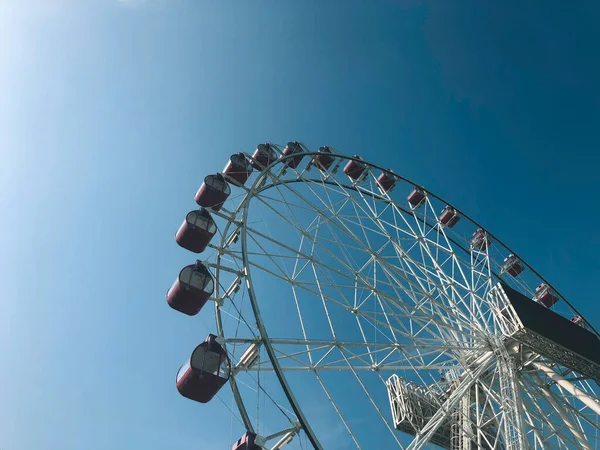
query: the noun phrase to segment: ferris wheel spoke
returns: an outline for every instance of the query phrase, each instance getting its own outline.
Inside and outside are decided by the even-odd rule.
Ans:
[[[418,331],[411,327],[407,327],[404,321],[407,313],[402,304],[396,302],[378,295],[378,300],[382,307],[383,319],[378,319],[376,313],[363,311],[357,308],[353,308],[350,304],[343,304],[317,290],[311,289],[307,283],[296,283],[295,286],[303,289],[315,295],[321,296],[323,300],[343,308],[350,312],[354,312],[357,316],[366,320],[377,328],[377,326],[387,326],[392,334],[395,333],[402,337],[419,341]],[[426,314],[422,312],[418,315],[411,311],[411,320],[413,324],[420,323],[426,330],[428,325],[435,322],[435,316]],[[430,334],[433,329],[429,329],[429,334],[435,339],[447,340],[445,336],[440,336],[439,333]],[[385,309],[385,304],[391,305],[395,308],[401,310],[395,313]],[[391,326],[390,316],[397,318],[394,322],[397,326]]]
[[[365,333],[364,328],[358,315],[355,315],[356,322],[363,340],[367,344],[368,340]],[[368,346],[368,354],[370,361],[370,362],[374,367],[375,365],[375,358],[372,352],[372,346]],[[375,326],[376,331],[378,331],[377,326]],[[385,357],[384,360],[385,362]]]
[[[291,254],[309,261],[313,259],[312,255],[300,251],[283,243],[276,239],[266,235],[259,231],[250,227],[246,227],[246,229],[253,242],[258,245],[260,242],[259,238],[267,241],[287,251]],[[333,252],[321,246],[319,248],[336,262],[341,265],[343,269],[349,270],[351,272],[355,272],[353,268],[343,261],[338,258]],[[346,273],[322,262],[320,264],[325,266],[329,270],[340,276],[351,279]],[[272,257],[277,254],[270,255],[261,245],[261,249],[266,252],[266,254]],[[304,236],[310,239],[310,235],[305,233]]]
[[[520,387],[517,381],[517,373],[513,361],[509,356],[503,345],[496,353],[498,358],[497,365],[500,394],[502,402],[505,443],[507,449],[519,450],[527,447],[525,429],[524,429]],[[499,343],[499,346],[503,343]]]
[[[413,311],[406,311],[410,319],[414,322],[418,322],[421,317],[428,322],[433,321],[439,329],[444,339],[460,340],[459,335],[469,336],[468,325],[467,317],[463,315],[460,310],[456,311],[451,310],[448,306],[439,301],[431,294],[423,296],[424,286],[415,286],[409,282],[408,286],[404,283],[409,279],[407,273],[411,273],[411,268],[409,267],[407,272],[398,274],[398,270],[392,273],[387,266],[381,266],[383,274],[389,281],[391,285],[396,285],[393,289],[399,298],[408,297],[412,299],[418,312],[416,315]],[[379,297],[385,300],[388,307],[399,310],[400,315],[396,314],[397,318],[403,317],[404,312],[402,307],[407,303],[402,302],[402,306],[395,302],[391,301],[385,296],[378,293]],[[429,308],[428,312],[424,311]],[[401,275],[399,279],[397,275]],[[401,289],[404,295],[400,291]]]
[[[425,231],[422,226],[423,222],[417,222],[418,235],[414,236],[415,242],[422,244],[428,258],[432,262],[433,268],[429,269],[423,266],[419,266],[422,270],[439,279],[440,283],[447,283],[449,278],[439,263],[439,252],[442,251],[447,255],[447,259],[452,259],[453,251],[447,239],[445,240],[448,247],[440,246],[439,239],[440,234],[445,237],[444,231],[440,229],[441,233],[433,227],[429,227],[428,231]],[[392,240],[392,237],[380,220],[380,214],[373,210],[370,210],[373,220],[388,240]],[[428,236],[435,233],[436,241],[432,241]],[[452,279],[452,288],[455,285],[462,286]],[[430,246],[434,246],[435,257],[431,250]],[[469,289],[465,284],[462,288]],[[425,261],[423,253],[421,260]],[[368,213],[361,208],[366,215]],[[357,204],[356,200],[354,203]]]
[[[582,387],[578,386],[557,373],[549,366],[540,361],[536,361],[531,364],[551,380],[559,385],[563,389],[571,394],[572,397],[582,403],[591,410],[600,416],[600,398],[590,392],[586,392]]]
[[[443,289],[441,291],[447,302],[455,306],[465,308],[470,314],[473,325],[481,329],[486,328],[488,324],[486,317],[482,310],[482,305],[485,302],[472,302],[470,306],[465,302],[465,298],[459,293],[453,280],[446,273],[442,268],[437,259],[432,253],[426,240],[420,240],[421,246],[421,250],[425,256],[429,257],[435,269],[437,277],[441,285],[447,287],[450,291],[450,295]]]
[[[301,257],[307,260],[311,259],[310,255],[298,251],[254,229],[248,229],[249,233],[250,239],[258,244],[261,243],[259,239],[268,240],[273,243],[292,253],[296,253]],[[356,281],[360,283],[362,288],[372,289],[358,276],[354,280],[346,273],[329,266],[321,262],[318,266],[327,270],[350,281]],[[419,313],[420,305],[411,308],[410,305],[404,305],[413,310],[409,313],[413,316],[417,313],[417,317],[423,313]],[[282,275],[277,276],[291,283],[296,283],[286,274]],[[265,255],[273,262],[274,257],[263,248],[265,247],[261,245]],[[456,315],[449,312],[446,312],[447,317],[455,317]],[[262,266],[261,267],[273,275],[274,272]],[[251,265],[257,265],[257,262],[250,261]],[[334,256],[340,264],[345,264]],[[305,287],[298,283],[295,284],[298,286]],[[279,267],[280,271],[283,272],[283,268]],[[465,325],[468,323],[465,317]],[[332,299],[328,299],[331,301],[338,302]],[[448,307],[442,305],[444,309]]]
[[[590,427],[600,432],[600,426],[599,415],[578,399],[559,385],[554,383],[545,384],[539,375],[535,373],[531,375],[534,381],[527,380],[530,387],[545,391],[560,407],[564,409],[563,413],[568,414],[576,421],[581,429],[584,421],[586,427]]]
[[[490,268],[489,256],[487,248],[483,252],[472,247],[471,252],[471,288],[474,295],[477,294],[481,298],[487,298],[487,294],[491,290],[492,276]]]
[[[474,387],[474,399],[475,417],[473,423],[475,430],[475,440],[479,448],[483,447],[484,442],[492,449],[500,448],[502,441],[499,432],[500,428],[499,423],[500,410],[494,405],[499,405],[498,400],[494,395],[485,394],[490,389],[484,389],[481,379]]]
[[[458,345],[453,345],[432,340],[419,340],[409,343],[383,342],[342,341],[336,340],[279,338],[275,337],[269,340],[275,345],[304,346],[316,346],[320,348],[337,348],[341,347],[348,348],[361,348],[370,347],[387,350],[400,349],[410,350],[413,349],[422,349],[436,351],[465,350],[465,347]],[[260,338],[254,337],[223,337],[224,343],[239,344],[250,344],[260,342]]]
[[[531,415],[527,409],[525,409],[524,412],[527,423],[530,427],[530,434],[533,436],[534,450],[540,449],[544,450],[544,444],[540,436],[540,431],[537,425],[537,422],[533,419]]]
[[[525,422],[529,425],[530,430],[527,436],[533,439],[534,445],[539,445],[541,449],[550,448],[565,448],[564,440],[560,433],[557,436],[555,427],[550,427],[549,423],[554,420],[553,412],[548,416],[548,411],[546,411],[546,415],[542,414],[542,410],[535,398],[531,397],[527,389],[522,388],[522,392],[525,394],[522,398],[522,402],[524,406],[524,416]],[[498,406],[500,416],[502,413],[502,399],[497,391],[488,390],[488,395],[494,398]],[[501,415],[501,423],[504,424],[504,417]],[[553,437],[556,441],[554,444],[552,440]],[[535,407],[531,404],[535,401]]]
[[[529,387],[540,396],[542,396],[557,414],[564,426],[571,434],[576,443],[577,441],[584,450],[593,450],[585,435],[585,431],[581,425],[579,414],[579,411],[575,410],[575,416],[572,410],[564,407],[559,400],[557,400],[554,393],[544,385],[540,377],[536,375],[534,380],[540,383],[533,387],[532,382],[526,379],[523,379],[523,384],[529,384]],[[598,428],[596,424],[596,431]]]
[[[277,355],[280,367],[285,371],[342,371],[349,370],[348,361],[354,370],[375,372],[403,370],[412,370],[418,372],[429,373],[449,368],[451,363],[456,367],[460,367],[458,362],[451,355],[452,347],[444,348],[438,345],[420,345],[411,345],[385,344],[366,342],[317,341],[305,340],[271,339],[271,343]],[[248,363],[248,357],[242,355],[239,362],[236,366],[236,371],[256,372],[273,370],[268,360],[264,360]],[[225,342],[233,343],[256,342],[255,340],[230,338]],[[423,362],[423,358],[428,358],[430,362]],[[372,363],[371,356],[377,361]]]
[[[580,427],[584,427],[583,422],[585,422],[585,426],[593,428],[596,434],[600,434],[600,416],[585,406],[579,409],[574,405],[578,404],[577,400],[572,398],[572,396],[558,385],[554,385],[559,392],[556,392],[549,388],[549,393],[553,396],[554,400],[558,402],[561,406],[569,411],[578,423]]]
[[[339,210],[332,210],[332,202],[330,198],[329,201],[324,200],[315,190],[312,186],[312,183],[308,183],[307,186],[311,192],[321,205],[321,207],[316,205],[294,189],[288,182],[283,185],[304,201],[309,206],[320,215],[339,230],[343,232],[346,236],[351,238],[363,251],[367,251],[369,254],[369,247],[365,245],[362,241],[352,230],[339,215]],[[353,198],[346,192],[344,192],[345,201],[341,207],[345,206],[346,202],[351,202]],[[320,208],[323,207],[331,213],[332,217],[330,217]]]
[[[543,448],[559,448],[568,449],[580,447],[578,443],[557,411],[552,406],[544,395],[536,388],[533,389],[529,383],[522,382],[523,391],[528,394],[522,398],[529,407],[528,410],[530,415],[535,418],[538,424],[537,430],[543,443]]]
[[[549,419],[543,416],[544,412],[537,404],[530,401],[524,403],[528,406],[526,416],[531,427],[531,434],[534,440],[534,445],[539,445],[539,448],[544,449],[569,449],[570,447],[566,443],[568,439],[564,439],[561,435],[560,431],[557,432],[555,428],[548,425]]]
[[[298,207],[292,208],[292,206],[288,201],[278,203],[283,206],[285,210],[284,216],[288,217],[288,213],[291,220],[292,225],[302,236],[302,231],[303,227],[295,212]],[[260,195],[255,197],[264,203],[264,205],[275,210],[275,208],[272,208],[270,202],[265,200],[262,195]],[[277,183],[273,185],[274,187],[279,194],[282,199],[284,198],[281,188],[282,184]],[[283,186],[287,186],[284,183]],[[299,209],[302,211],[302,208]]]
[[[433,254],[427,239],[420,240],[422,250],[429,258],[435,269],[441,284],[445,286],[450,290],[449,294],[444,292],[448,302],[458,307],[462,307],[468,311],[474,323],[480,330],[485,329],[490,327],[490,321],[483,308],[488,305],[485,300],[468,303],[466,300],[472,296],[468,293],[472,290],[467,287],[467,289],[463,288],[464,294],[459,293],[461,286],[456,283],[453,277],[449,276],[442,266],[445,261],[440,264],[439,260],[439,256]],[[446,260],[455,262],[450,255]],[[461,267],[460,271],[463,272]]]
[[[486,441],[493,444],[494,448],[501,446],[504,448],[504,441],[506,437],[502,431],[504,422],[503,411],[503,400],[499,392],[499,374],[497,370],[493,370],[488,374],[487,379],[480,379],[477,385],[477,394],[480,396],[475,400],[479,402],[477,405],[477,417],[476,422],[478,425],[478,438]],[[491,435],[488,437],[489,431],[491,431]]]
[[[355,444],[359,450],[362,448],[359,443],[355,434],[350,427],[348,422],[345,417],[342,413],[340,408],[337,403],[332,396],[330,392],[327,388],[323,380],[318,371],[314,373],[318,382],[332,406],[342,422],[346,430]]]
[[[417,228],[423,230],[422,226],[428,225],[429,232],[422,231],[422,233],[429,242],[433,243],[433,241],[427,238],[427,234],[432,232],[434,229],[439,231],[436,235],[436,245],[440,248],[446,249],[447,248],[439,245],[439,236],[442,235],[449,248],[453,248],[450,242],[457,244],[455,240],[448,239],[442,228],[437,222],[429,223],[427,219],[427,215],[420,215],[413,212],[403,211],[400,210],[397,205],[391,202],[382,202],[388,205],[393,205],[393,208],[401,214],[398,215],[404,219],[405,226],[412,230],[412,232],[408,234],[414,238],[417,234],[411,226],[409,222],[406,221],[405,214],[411,216],[416,220],[418,220]],[[372,199],[378,198],[383,199],[373,193],[359,187],[355,189],[365,198],[365,193]],[[432,217],[435,217],[435,212],[430,202],[429,197],[426,197],[427,202],[431,210]],[[456,254],[454,250],[452,250],[453,258],[456,259]],[[401,227],[398,227],[396,222],[396,228],[404,232]],[[489,290],[490,283],[487,283],[486,287]],[[466,283],[466,277],[464,277],[464,272],[462,274]],[[477,278],[481,278],[481,275]]]
[[[394,281],[392,283],[399,283],[404,291],[413,295],[411,297],[415,303],[422,305],[425,300],[432,305],[436,310],[449,312],[451,307],[435,297],[430,293],[435,289],[428,287],[431,283],[426,280],[422,280],[415,270],[415,265],[418,271],[421,268],[417,265],[405,255],[400,252],[399,259],[399,264],[395,267],[390,264],[384,262],[378,261],[379,265],[389,279]],[[455,316],[460,317],[466,326],[468,318],[460,311],[456,311]]]
[[[405,315],[405,309],[396,302],[382,295],[378,295],[378,299],[383,311],[382,313],[358,311],[357,314],[361,317],[376,325],[385,326],[390,323],[391,329],[405,337],[411,338],[417,340],[422,339],[424,335],[442,341],[461,342],[453,337],[461,331],[451,326],[447,323],[439,320],[438,316],[424,312],[410,316]],[[382,319],[377,318],[379,315],[383,315]],[[407,333],[402,331],[408,329]]]
[[[365,249],[364,245],[358,237],[351,232],[348,228],[344,228],[342,223],[342,230],[346,232],[347,235],[349,232],[352,237],[354,242],[363,247],[363,251]],[[328,225],[333,222],[329,219],[327,217],[328,221]],[[340,224],[337,224],[338,228],[340,227]],[[469,322],[467,321],[466,321],[465,325]],[[414,272],[413,271],[413,276],[415,276]],[[321,201],[325,202],[321,199]],[[349,270],[353,270],[355,269],[351,269]],[[428,280],[430,280],[429,277]],[[421,288],[422,290],[422,285]]]
[[[300,305],[300,303],[295,287],[293,287],[292,290],[294,298],[295,305],[297,310],[302,333],[304,340],[307,340],[308,338],[306,330],[305,322]],[[313,364],[312,355],[309,344],[306,344],[306,350],[308,354],[308,358],[311,366]],[[301,249],[304,240],[304,236],[303,236],[300,243],[300,247]],[[294,268],[294,274],[296,273],[296,264]],[[297,259],[296,263],[297,264],[298,260]],[[318,293],[322,294],[321,292]]]
[[[405,282],[414,279],[418,287],[416,288],[422,292],[430,292],[433,288],[443,298],[435,301],[436,306],[442,310],[447,311],[451,311],[450,315],[460,317],[462,326],[472,332],[470,317],[465,314],[463,309],[459,308],[460,303],[448,301],[449,296],[445,294],[443,285],[433,282],[431,277],[427,277],[423,280],[419,275],[418,271],[422,274],[427,274],[423,267],[410,256],[405,253],[393,243],[394,247],[398,254],[398,258],[399,264],[396,266],[394,271],[402,277]],[[429,299],[433,298],[430,294]]]
[[[543,438],[547,443],[552,439],[556,440],[557,444],[563,448],[573,448],[572,442],[580,442],[573,433],[571,428],[575,426],[575,431],[581,424],[577,415],[570,414],[566,412],[564,406],[560,407],[560,402],[557,402],[557,397],[553,395],[551,390],[542,391],[542,389],[548,389],[542,384],[538,384],[541,380],[538,381],[538,376],[534,373],[531,378],[523,376],[521,380],[529,402],[538,413]],[[561,416],[566,413],[567,421]],[[578,421],[578,425],[574,425],[573,420]],[[550,394],[549,398],[546,393]],[[554,407],[558,405],[558,409]]]
[[[360,377],[355,368],[345,354],[344,351],[340,351],[351,371],[369,400],[371,404],[378,414],[393,438],[400,447],[402,447],[394,428],[382,411],[378,404],[375,400],[363,381]]]

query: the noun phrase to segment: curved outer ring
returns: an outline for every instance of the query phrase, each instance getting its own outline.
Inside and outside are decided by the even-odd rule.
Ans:
[[[242,259],[245,271],[245,278],[250,300],[261,337],[261,342],[267,352],[275,373],[290,404],[302,428],[315,449],[322,450],[322,447],[299,405],[289,385],[276,356],[261,316],[250,272],[246,247],[246,223],[250,201],[255,194],[271,187],[267,186],[261,189],[261,182],[272,168],[288,159],[298,157],[298,153],[287,156],[283,156],[264,168],[260,173],[235,213],[237,215],[242,209],[241,234]],[[483,228],[491,238],[520,259],[524,265],[545,283],[552,288],[563,301],[576,313],[580,315],[593,332],[600,338],[600,334],[596,330],[562,294],[552,287],[540,274],[495,236],[486,229],[460,210],[425,188],[392,171],[357,158],[339,154],[333,154],[335,158],[358,161],[373,169],[384,171],[393,175],[397,178],[422,189],[430,196],[447,205],[451,206],[463,217],[479,228]],[[253,427],[244,405],[235,380],[235,376],[231,376],[230,382],[235,400],[245,425],[249,431],[253,431]],[[223,335],[222,322],[219,307],[216,303],[215,310],[219,334]],[[222,240],[225,239],[232,221],[229,221],[224,231]],[[317,152],[304,152],[302,156],[313,156],[321,154]],[[381,196],[381,200],[390,201],[389,196]],[[353,190],[359,190],[354,186],[343,186]],[[469,251],[457,242],[452,240],[464,250]],[[301,180],[289,180],[288,182],[301,182]],[[411,214],[411,212],[400,207],[404,211]],[[218,268],[215,276],[218,280]],[[221,259],[219,254],[217,263]],[[432,226],[425,222],[426,226]]]

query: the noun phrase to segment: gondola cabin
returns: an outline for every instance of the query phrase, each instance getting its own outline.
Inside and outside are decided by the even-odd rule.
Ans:
[[[256,439],[257,435],[251,432],[247,432],[233,445],[232,450],[262,450],[262,448],[256,443]]]
[[[195,253],[201,253],[208,245],[217,231],[217,227],[210,213],[204,208],[200,208],[199,210],[195,210],[188,213],[184,221],[177,232],[175,238],[177,243],[184,248]]]
[[[541,283],[536,289],[536,291],[533,297],[533,300],[544,305],[545,307],[550,308],[559,301],[558,297],[554,291],[550,287],[544,283]]]
[[[221,173],[206,176],[203,183],[195,195],[194,199],[198,205],[206,208],[210,208],[216,211],[219,211],[231,193],[231,188]]]
[[[452,228],[460,219],[458,212],[453,208],[451,206],[447,205],[440,214],[439,219],[440,223],[447,228]]]
[[[251,162],[253,167],[258,170],[262,170],[273,162],[277,159],[277,154],[271,144],[266,143],[264,144],[259,144],[256,149],[252,156],[252,160]]]
[[[176,380],[176,386],[180,394],[189,399],[202,403],[206,403],[211,400],[229,379],[231,370],[230,363],[226,350],[217,342],[215,335],[209,334],[205,341],[196,347],[188,361],[179,369]]]
[[[481,251],[485,250],[490,244],[491,246],[491,241],[486,231],[482,228],[478,228],[473,234],[470,242],[471,248]]]
[[[285,165],[291,168],[296,168],[299,164],[304,156],[302,148],[300,142],[288,142],[283,152],[282,158],[293,155],[297,155],[297,156],[287,159],[284,162]]]
[[[335,158],[332,153],[331,149],[327,146],[323,146],[318,149],[319,154],[313,157],[313,165],[317,167],[320,171],[327,171],[335,160]]]
[[[377,177],[377,182],[382,190],[387,193],[391,192],[394,188],[398,180],[398,178],[390,171],[384,171]]]
[[[520,259],[514,254],[510,254],[509,256],[504,259],[502,267],[502,272],[507,273],[513,277],[517,276],[524,270],[524,266]]]
[[[214,291],[214,281],[212,276],[206,267],[198,260],[195,264],[184,267],[179,274],[176,280],[168,291],[166,296],[167,302],[173,309],[190,316],[196,315],[206,303]]]
[[[408,196],[407,199],[412,209],[418,208],[420,206],[424,203],[426,195],[424,191],[420,188],[416,186],[415,186]]]
[[[572,322],[579,326],[584,327],[584,322],[582,317],[580,316],[575,316],[571,319],[571,323]]]
[[[239,185],[244,185],[250,176],[253,170],[252,164],[250,162],[243,153],[236,153],[231,156],[229,161],[223,170],[223,173],[232,179]]]
[[[361,180],[366,171],[366,165],[362,162],[362,158],[357,155],[352,155],[359,160],[350,160],[344,167],[343,171],[347,176],[356,181]]]

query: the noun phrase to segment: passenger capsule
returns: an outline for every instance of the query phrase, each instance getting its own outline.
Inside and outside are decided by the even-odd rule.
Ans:
[[[354,180],[360,180],[364,174],[366,170],[366,165],[362,162],[362,158],[357,155],[352,155],[359,160],[350,160],[346,165],[343,170],[346,175]]]
[[[288,142],[283,152],[282,157],[286,157],[292,155],[297,154],[297,156],[285,160],[284,164],[289,167],[296,168],[304,157],[303,150],[299,142]]]
[[[439,219],[440,223],[447,228],[452,228],[460,219],[458,212],[453,208],[451,206],[447,205],[440,214]]]
[[[196,315],[206,303],[214,291],[214,281],[212,276],[206,267],[199,260],[195,264],[184,267],[166,295],[167,303],[174,309],[187,315],[192,316]]]
[[[377,182],[382,190],[387,193],[391,192],[394,188],[399,178],[390,171],[382,171],[382,172],[377,179]]]
[[[277,154],[271,144],[266,143],[264,144],[259,144],[256,149],[252,156],[252,160],[251,162],[253,167],[258,170],[262,170],[273,162],[277,159]]]
[[[221,174],[215,174],[206,176],[203,183],[196,194],[194,199],[198,205],[206,208],[210,208],[215,211],[219,211],[231,193],[231,189],[229,185]]]
[[[582,317],[580,316],[575,316],[570,320],[574,323],[579,326],[584,327],[584,322]]]
[[[313,163],[319,170],[323,171],[327,171],[335,160],[335,158],[332,153],[331,149],[327,146],[323,146],[318,149],[319,154],[313,157]]]
[[[199,210],[195,210],[188,213],[184,221],[177,232],[175,238],[177,243],[184,248],[195,253],[201,253],[207,246],[217,231],[217,227],[209,212],[204,207]]]
[[[211,400],[229,379],[231,370],[230,363],[226,350],[217,342],[215,335],[209,334],[205,341],[197,346],[186,363],[179,369],[176,380],[176,386],[181,395],[189,399],[202,403],[206,403]]]
[[[420,188],[416,186],[415,186],[411,192],[408,196],[407,199],[412,208],[415,209],[421,206],[425,200],[426,195],[424,191]]]
[[[525,269],[520,259],[514,254],[510,254],[509,256],[504,259],[502,267],[502,272],[508,273],[513,277],[517,276]]]
[[[491,246],[491,241],[487,233],[484,229],[480,228],[473,233],[470,243],[471,248],[481,251],[485,250],[490,244]]]
[[[230,159],[222,172],[231,178],[240,185],[244,185],[250,176],[253,170],[252,165],[248,160],[243,153],[238,153],[231,155]]]
[[[532,299],[537,302],[542,304],[548,308],[552,307],[553,305],[557,303],[559,299],[555,292],[547,285],[543,283],[536,288],[536,291]]]
[[[232,450],[263,450],[260,446],[255,443],[257,435],[251,432],[247,432],[233,445]]]

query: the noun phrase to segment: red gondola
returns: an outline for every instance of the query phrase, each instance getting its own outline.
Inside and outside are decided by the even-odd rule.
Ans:
[[[288,142],[283,152],[283,157],[289,156],[291,155],[300,154],[292,158],[285,160],[285,165],[292,168],[296,168],[302,160],[303,156],[303,150],[299,142]]]
[[[536,291],[533,297],[533,300],[542,304],[548,308],[552,307],[552,306],[558,302],[558,297],[550,287],[544,283],[541,283],[536,289]]]
[[[233,445],[232,450],[263,450],[260,446],[255,443],[257,435],[251,432],[247,432]]]
[[[416,186],[415,186],[411,192],[408,196],[407,199],[409,203],[413,209],[417,208],[422,205],[425,200],[426,195],[424,191],[420,188]]]
[[[505,258],[502,267],[502,271],[507,273],[514,277],[518,276],[524,269],[523,265],[519,258],[515,254],[511,254]]]
[[[331,149],[327,146],[323,146],[319,148],[319,154],[313,157],[313,163],[319,170],[324,171],[328,170],[329,168],[335,160],[335,158],[332,154]]]
[[[196,194],[194,199],[198,205],[206,208],[210,208],[216,211],[219,211],[231,193],[231,189],[229,185],[221,174],[215,174],[206,176],[203,183]]]
[[[439,216],[439,220],[441,224],[448,228],[452,228],[460,219],[458,212],[453,208],[451,206],[447,205],[442,211]]]
[[[214,281],[212,276],[206,267],[199,260],[195,264],[184,267],[179,274],[176,280],[167,292],[166,298],[169,305],[174,309],[187,315],[194,316],[200,311],[214,291]]]
[[[488,235],[483,228],[478,228],[472,235],[470,243],[471,247],[478,250],[482,251],[486,249],[490,244],[491,246],[491,241]]]
[[[580,316],[575,316],[570,320],[574,323],[579,326],[584,327],[584,322],[582,317]]]
[[[181,395],[192,400],[205,403],[211,400],[214,396],[229,379],[231,370],[230,363],[226,350],[217,342],[215,335],[209,334],[205,341],[196,347],[188,360],[179,370],[176,380],[176,386]]]
[[[352,155],[359,160],[350,160],[346,165],[343,170],[346,175],[355,180],[360,180],[366,170],[366,165],[362,162],[362,158],[357,155]]]
[[[176,234],[176,242],[182,247],[195,253],[202,253],[217,231],[217,227],[209,212],[204,208],[189,212]]]
[[[377,182],[383,191],[387,193],[391,192],[397,183],[398,179],[391,171],[382,171],[382,172],[377,179]]]
[[[266,143],[264,144],[259,144],[256,149],[252,157],[251,163],[254,168],[258,170],[262,170],[273,162],[277,159],[277,154],[273,148],[272,144]]]
[[[231,155],[230,159],[223,171],[223,173],[231,178],[236,182],[241,185],[245,184],[251,174],[253,170],[252,164],[248,160],[243,153],[238,153]]]

